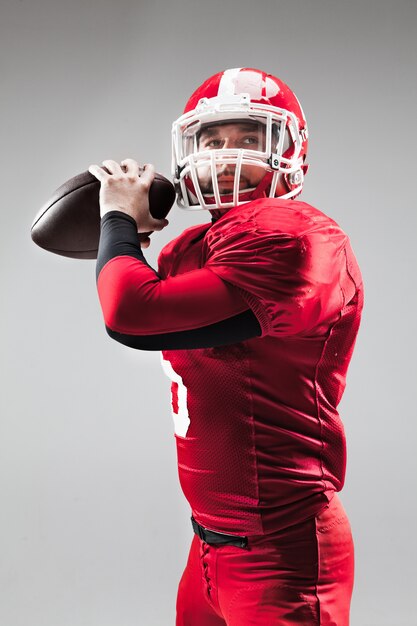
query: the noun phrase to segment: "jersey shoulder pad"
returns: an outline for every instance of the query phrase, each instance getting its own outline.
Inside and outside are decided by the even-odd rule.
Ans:
[[[337,225],[324,214],[305,203],[291,200],[261,199],[233,209],[215,223],[205,236],[205,265],[224,280],[238,287],[257,316],[264,334],[286,335],[307,332],[314,327],[334,318],[340,309],[341,299],[339,280],[346,236]]]
[[[246,219],[256,224],[258,230],[270,230],[273,232],[285,232],[294,236],[302,236],[311,229],[324,228],[331,226],[335,229],[341,230],[339,225],[330,217],[315,207],[307,203],[296,200],[275,198],[262,198],[245,205],[241,215],[241,219]]]
[[[312,229],[331,227],[340,230],[340,228],[336,222],[314,207],[306,203],[294,200],[284,200],[277,198],[263,198],[232,208],[213,225],[207,236],[209,240],[228,238],[235,232],[246,233],[246,239],[252,237],[258,237],[260,233],[270,232],[276,235],[280,234],[295,237],[300,237]]]

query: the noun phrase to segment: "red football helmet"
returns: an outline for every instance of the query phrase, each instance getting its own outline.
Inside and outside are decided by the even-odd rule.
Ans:
[[[259,70],[250,68],[234,68],[218,73],[207,80],[192,94],[185,107],[184,112],[173,124],[173,175],[178,194],[178,203],[184,209],[226,209],[262,197],[294,198],[302,191],[304,176],[308,167],[305,162],[308,140],[307,124],[299,101],[290,88],[278,78]]]

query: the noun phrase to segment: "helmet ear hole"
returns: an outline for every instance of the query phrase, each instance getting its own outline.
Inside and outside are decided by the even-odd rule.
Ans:
[[[290,192],[300,187],[300,191],[297,193],[300,193],[304,181],[304,173],[302,167],[294,172],[287,173],[289,174],[284,174],[284,179],[287,186]]]

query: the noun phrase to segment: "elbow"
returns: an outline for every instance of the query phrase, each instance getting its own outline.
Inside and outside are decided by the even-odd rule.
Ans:
[[[121,285],[116,274],[115,276],[113,270],[112,274],[109,270],[100,273],[97,282],[97,292],[106,328],[117,330],[123,325],[126,314],[126,309],[128,305],[126,294],[127,292],[126,285]]]
[[[154,289],[148,289],[139,294],[136,290],[134,294],[129,290],[111,294],[107,293],[104,295],[99,289],[99,297],[105,325],[108,330],[126,335],[145,335],[153,332],[158,331],[158,327],[161,323],[161,307],[158,306],[158,291]]]
[[[123,326],[126,318],[126,313],[127,303],[122,291],[114,289],[109,289],[108,285],[98,284],[98,295],[104,321],[106,327],[116,331]]]
[[[140,332],[140,325],[141,315],[139,315],[136,307],[136,312],[135,319],[132,319],[132,306],[123,296],[111,297],[104,297],[99,291],[99,296],[104,322],[107,330],[113,331],[119,333],[127,333]]]
[[[160,297],[160,282],[147,267],[133,259],[121,256],[121,260],[117,259],[110,263],[101,271],[97,283],[97,289],[100,303],[106,327],[116,332],[127,334],[146,334],[153,331],[153,325],[157,324],[161,314],[161,307],[158,306]],[[129,270],[130,266],[124,267],[125,263],[133,264],[135,271]]]
[[[119,300],[115,300],[110,302],[102,302],[101,297],[100,300],[103,315],[104,323],[107,329],[120,332],[125,325],[126,313],[124,305]]]

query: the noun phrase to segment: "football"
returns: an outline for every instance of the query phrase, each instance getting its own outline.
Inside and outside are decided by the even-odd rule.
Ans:
[[[79,259],[96,259],[100,232],[100,207],[99,203],[100,181],[90,171],[86,171],[73,177],[67,181],[56,190],[42,207],[36,216],[31,227],[31,235],[33,242],[47,251],[67,257]],[[159,173],[155,173],[155,177],[149,192],[149,206],[151,215],[158,219],[165,218],[173,205],[176,195],[174,188],[171,182]],[[139,236],[143,237],[148,234],[142,232]]]

